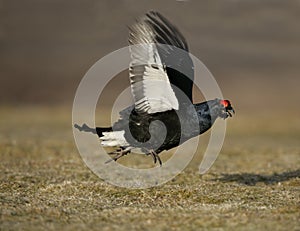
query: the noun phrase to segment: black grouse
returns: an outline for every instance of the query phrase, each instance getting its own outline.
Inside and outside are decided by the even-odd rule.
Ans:
[[[111,160],[116,160],[129,153],[134,149],[138,148],[148,155],[152,156],[155,164],[158,161],[161,166],[162,162],[158,154],[164,150],[168,150],[177,146],[189,139],[205,132],[212,126],[217,118],[221,118],[225,119],[232,116],[233,109],[229,100],[216,99],[196,104],[192,103],[192,93],[194,72],[193,63],[188,53],[188,46],[186,40],[176,27],[172,25],[169,21],[158,12],[150,11],[136,22],[130,29],[129,40],[129,45],[134,45],[141,44],[138,46],[131,46],[131,61],[129,69],[131,88],[135,104],[125,109],[120,112],[120,119],[114,123],[112,127],[106,128],[96,127],[96,129],[91,128],[84,124],[81,126],[74,124],[80,131],[91,132],[98,135],[104,147],[115,147],[115,151],[110,153],[115,155]],[[178,57],[178,54],[172,46],[186,51]],[[168,61],[175,58],[176,63]],[[154,121],[159,121],[164,124],[158,123]],[[183,73],[177,70],[183,70],[184,74]]]

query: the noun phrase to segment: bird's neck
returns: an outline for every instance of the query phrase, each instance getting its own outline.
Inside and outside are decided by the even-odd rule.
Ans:
[[[214,103],[214,99],[210,101],[204,102],[196,104],[190,105],[192,104],[181,105],[181,107],[179,111],[181,124],[181,131],[184,138],[189,139],[205,132],[211,128],[215,121],[218,117],[218,110]]]
[[[214,101],[206,101],[208,102],[203,102],[198,104],[194,104],[195,110],[197,113],[197,115],[199,123],[200,135],[208,130],[209,130],[214,123],[218,117],[218,110],[214,105]]]

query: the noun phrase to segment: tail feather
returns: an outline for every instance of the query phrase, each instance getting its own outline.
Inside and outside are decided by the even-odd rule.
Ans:
[[[102,133],[102,137],[100,137],[101,143],[104,147],[113,147],[117,146],[124,147],[128,146],[128,144],[125,138],[124,137],[124,131],[112,131],[110,132],[104,132]]]
[[[95,134],[96,134],[96,129],[90,127],[84,123],[82,126],[78,125],[79,124],[74,124],[74,128],[76,128],[80,131],[83,132],[81,131],[85,132],[89,132]]]
[[[77,125],[79,124],[74,124],[75,129],[76,128],[80,131],[89,132],[95,134],[96,134],[100,137],[104,136],[103,135],[103,132],[110,132],[112,131],[112,127],[100,127],[92,128],[87,125],[85,123],[81,126]]]
[[[108,132],[112,132],[112,130],[113,132],[112,127],[96,127],[96,132],[99,137],[103,137],[105,135],[102,133]]]
[[[73,126],[78,129],[80,131],[89,132],[95,134],[97,134],[101,141],[101,144],[105,147],[113,147],[117,146],[122,147],[128,147],[129,145],[126,140],[124,136],[124,130],[122,131],[113,131],[112,127],[102,127],[90,128],[88,125],[84,124],[81,126],[80,127],[77,123]]]

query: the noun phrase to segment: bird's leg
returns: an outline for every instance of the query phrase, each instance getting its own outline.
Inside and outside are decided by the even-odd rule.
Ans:
[[[147,153],[147,155],[151,155],[153,159],[153,162],[156,163],[157,161],[156,155],[155,155],[150,151],[151,152]]]
[[[116,154],[117,155],[105,162],[105,164],[106,164],[112,161],[116,161],[123,156],[128,155],[126,154],[130,153],[132,148],[131,147],[123,148],[122,147],[112,152],[107,153],[110,155]]]
[[[154,164],[158,161],[160,165],[161,166],[162,166],[162,162],[158,154],[152,149],[148,151],[150,152],[146,154],[149,155],[151,155],[153,158]]]
[[[124,148],[120,148],[122,147],[118,148],[115,150],[111,152],[106,153],[108,154],[111,155],[115,154],[119,154],[118,153],[124,150]]]

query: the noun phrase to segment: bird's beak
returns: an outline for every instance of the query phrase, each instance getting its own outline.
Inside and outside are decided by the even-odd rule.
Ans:
[[[231,107],[229,108],[227,108],[226,111],[231,118],[233,113],[234,114],[235,114],[235,110]]]

